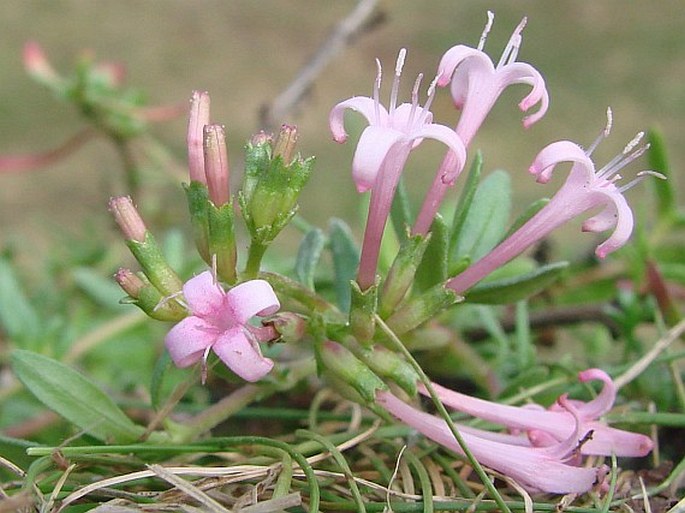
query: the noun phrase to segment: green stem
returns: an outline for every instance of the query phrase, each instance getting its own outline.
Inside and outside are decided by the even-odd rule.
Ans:
[[[412,366],[418,375],[422,383],[428,391],[433,402],[440,415],[445,421],[458,444],[471,465],[487,490],[493,498],[503,513],[511,513],[509,508],[485,472],[483,468],[470,450],[465,441],[457,429],[447,411],[434,390],[430,380],[421,367],[411,354],[406,348],[402,342],[377,314],[376,321],[378,325],[400,353],[404,355],[407,360]]]
[[[248,260],[245,267],[244,276],[245,279],[253,279],[257,277],[260,269],[262,259],[267,248],[268,247],[252,238],[248,252]]]

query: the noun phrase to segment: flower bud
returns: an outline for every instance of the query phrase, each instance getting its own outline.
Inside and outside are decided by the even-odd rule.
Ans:
[[[190,178],[191,183],[194,181],[206,184],[206,180],[204,167],[203,128],[210,123],[210,98],[208,92],[193,91],[190,102],[191,104],[187,132],[188,161]]]
[[[438,284],[419,296],[412,299],[399,309],[394,312],[386,321],[389,328],[398,336],[408,332],[414,329],[433,317],[446,308],[458,302],[463,301],[463,298],[450,289],[446,288],[444,284]]]
[[[187,311],[173,298],[164,298],[157,289],[143,276],[138,276],[128,269],[121,268],[115,275],[115,279],[121,287],[129,296],[128,300],[124,299],[122,302],[129,302],[134,304],[152,318],[163,321],[180,321],[187,315]]]
[[[331,341],[327,341],[320,345],[318,353],[319,360],[323,367],[325,373],[329,373],[337,380],[353,388],[365,402],[370,403],[374,402],[376,390],[384,390],[388,388],[369,367],[356,358],[352,353],[336,342]]]
[[[109,207],[114,216],[115,220],[121,229],[126,239],[127,244],[132,253],[143,269],[146,276],[163,296],[172,296],[180,292],[182,288],[182,282],[166,261],[152,234],[148,231],[142,219],[134,206],[130,197],[115,197],[110,200]]]
[[[219,207],[229,202],[230,198],[229,183],[229,169],[227,152],[225,140],[225,128],[221,125],[204,125],[203,134],[204,164],[205,176],[210,198],[215,206]]]
[[[292,312],[279,312],[272,317],[269,322],[275,329],[286,344],[287,343],[292,343],[301,341],[306,332],[306,323],[304,317]]]
[[[270,243],[296,213],[298,196],[311,175],[313,158],[304,160],[298,156],[293,157],[297,135],[295,127],[284,126],[272,149],[268,139],[263,133],[257,134],[247,148],[244,181],[239,196],[241,210],[253,240],[262,245]]]

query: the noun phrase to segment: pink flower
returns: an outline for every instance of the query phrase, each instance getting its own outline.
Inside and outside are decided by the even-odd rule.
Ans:
[[[508,262],[558,227],[587,211],[599,207],[604,207],[601,212],[583,223],[583,231],[600,232],[614,227],[614,232],[608,239],[597,247],[595,252],[598,257],[602,258],[624,245],[628,240],[633,228],[633,214],[622,193],[649,175],[664,178],[661,174],[650,171],[639,172],[637,178],[622,187],[617,187],[615,183],[622,177],[617,172],[645,152],[648,145],[635,149],[641,137],[641,133],[625,147],[623,151],[597,172],[589,156],[601,139],[608,134],[609,123],[603,134],[586,151],[576,144],[569,141],[558,141],[547,146],[536,157],[529,170],[536,176],[539,183],[548,182],[556,165],[562,162],[569,162],[573,164],[568,178],[549,203],[514,233],[481,259],[461,273],[447,282],[447,286],[459,293],[463,293],[494,270]]]
[[[505,48],[496,67],[488,55],[482,50],[494,18],[492,13],[488,11],[488,21],[476,49],[463,45],[454,46],[445,53],[438,66],[437,85],[443,87],[451,83],[451,93],[456,107],[462,111],[455,130],[467,148],[499,96],[511,84],[529,84],[533,89],[519,104],[520,110],[525,111],[539,103],[540,107],[537,112],[524,118],[523,125],[527,128],[541,118],[547,111],[549,100],[544,80],[538,71],[530,65],[525,63],[515,62],[522,41],[521,33],[526,23],[526,18],[518,25]],[[446,155],[425,199],[413,229],[414,233],[426,233],[430,226],[447,189],[454,183],[445,176],[445,168],[452,164],[450,155]]]
[[[440,399],[446,406],[481,419],[502,425],[512,429],[525,431],[532,446],[551,446],[569,438],[575,431],[574,424],[577,418],[582,433],[592,433],[591,437],[582,445],[581,453],[589,455],[640,457],[649,453],[652,448],[652,441],[647,436],[610,427],[599,421],[598,418],[609,411],[613,405],[616,395],[616,389],[610,377],[600,369],[589,369],[579,373],[578,378],[581,382],[600,380],[604,383],[603,389],[596,398],[588,402],[570,401],[575,410],[575,414],[556,404],[548,410],[529,406],[519,407],[495,403],[456,392],[436,384],[432,384]],[[428,395],[424,387],[419,386],[419,391],[424,395]]]
[[[477,460],[484,465],[514,479],[528,490],[552,493],[581,493],[589,490],[594,485],[601,481],[603,469],[573,466],[569,462],[575,459],[577,450],[583,443],[586,434],[581,431],[580,422],[576,420],[575,429],[567,439],[552,446],[544,447],[528,447],[518,444],[512,435],[501,435],[471,428],[459,427],[460,433],[469,449]],[[377,391],[377,403],[398,419],[437,443],[455,452],[464,454],[445,421],[437,417],[413,408],[387,391]],[[568,409],[571,415],[576,415],[573,406],[561,398],[561,406]]]
[[[379,95],[381,80],[381,69],[378,61],[378,74],[374,86],[373,97],[354,97],[337,104],[331,111],[329,117],[330,129],[336,142],[343,143],[348,139],[344,127],[344,110],[351,109],[358,112],[366,118],[369,124],[360,137],[353,161],[353,178],[359,192],[372,191],[368,218],[362,250],[358,280],[362,290],[373,284],[381,239],[392,201],[400,176],[411,151],[426,138],[431,138],[442,142],[448,146],[452,161],[450,168],[444,172],[453,180],[463,168],[466,157],[463,143],[450,127],[432,123],[432,113],[428,110],[434,96],[434,86],[430,87],[426,104],[422,108],[418,103],[418,89],[423,75],[418,76],[412,94],[412,102],[397,106],[399,82],[406,52],[403,48],[398,57],[392,89],[389,110],[380,104]]]
[[[527,21],[525,17],[516,28],[496,66],[482,49],[494,18],[492,13],[488,11],[488,22],[479,43],[477,49],[462,45],[455,46],[447,51],[441,59],[438,69],[438,86],[444,87],[451,82],[451,92],[455,105],[462,111],[456,130],[467,147],[499,96],[511,84],[529,84],[533,89],[519,104],[519,108],[524,112],[539,103],[540,107],[538,111],[524,118],[523,124],[526,128],[538,121],[545,113],[548,107],[549,99],[544,80],[538,71],[527,63],[515,62],[522,40],[521,33]]]
[[[165,343],[173,361],[179,368],[187,367],[201,360],[205,363],[210,349],[235,373],[247,381],[254,382],[269,373],[273,366],[273,361],[263,356],[259,347],[259,342],[275,338],[275,332],[268,328],[261,328],[250,325],[249,320],[255,316],[267,316],[276,312],[281,305],[269,283],[263,280],[253,280],[242,283],[225,292],[208,270],[184,283],[183,294],[191,314],[172,328],[165,338]]]

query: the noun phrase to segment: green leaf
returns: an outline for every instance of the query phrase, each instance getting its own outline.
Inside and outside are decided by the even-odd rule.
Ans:
[[[315,227],[307,233],[300,244],[295,265],[295,273],[299,281],[314,291],[314,274],[326,242],[323,231]]]
[[[468,177],[453,217],[450,238],[449,247],[450,253],[449,258],[450,264],[459,256],[454,254],[457,247],[457,242],[473,200],[481,176],[483,160],[482,154],[479,150],[475,156],[468,173]]]
[[[14,270],[7,259],[0,257],[0,324],[9,337],[24,348],[39,338],[40,328],[40,321],[36,312],[26,297],[18,280]]]
[[[448,260],[449,229],[443,218],[437,213],[430,230],[430,238],[422,260],[417,270],[415,284],[419,292],[423,292],[440,283],[444,283],[447,279],[448,265]]]
[[[334,269],[334,285],[339,307],[345,313],[349,311],[351,299],[350,285],[350,281],[354,279],[356,274],[359,262],[359,251],[354,240],[349,226],[343,221],[334,217],[329,224],[329,248],[332,254]]]
[[[659,217],[672,217],[675,213],[677,208],[674,187],[675,186],[667,156],[665,145],[662,134],[658,131],[653,129],[648,132],[648,138],[650,146],[648,153],[648,161],[651,170],[661,173],[667,177],[667,180],[654,179],[650,181],[657,197],[657,208]]]
[[[144,428],[133,423],[113,401],[107,394],[82,375],[71,368],[57,361],[42,355],[28,351],[16,350],[11,354],[11,366],[18,379],[46,406],[94,437],[106,442],[119,443],[126,443],[134,441],[144,433]]]
[[[487,283],[473,288],[466,295],[467,303],[494,304],[506,304],[522,300],[544,289],[559,278],[568,266],[568,262],[559,262],[543,266],[530,273]]]
[[[101,306],[110,310],[117,311],[123,311],[126,307],[119,303],[123,293],[120,287],[114,281],[111,277],[105,277],[92,269],[83,267],[73,269],[72,274],[76,285],[92,299]]]
[[[453,257],[469,256],[475,261],[481,258],[499,242],[505,232],[505,227],[508,223],[511,206],[511,181],[509,175],[501,169],[490,174],[477,188],[470,208],[463,223],[463,227],[457,236],[457,243],[453,253]]]

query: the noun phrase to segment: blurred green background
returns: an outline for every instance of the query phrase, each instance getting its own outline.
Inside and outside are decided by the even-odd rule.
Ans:
[[[486,169],[505,168],[511,171],[521,195],[518,209],[535,198],[553,193],[552,187],[537,186],[525,170],[542,145],[564,137],[588,145],[602,128],[607,105],[614,110],[614,134],[597,152],[600,165],[617,153],[636,131],[657,126],[664,132],[676,176],[685,161],[685,132],[681,123],[685,109],[685,7],[682,1],[630,2],[618,0],[485,2],[469,0],[404,1],[380,3],[383,20],[334,59],[299,109],[287,120],[301,127],[301,153],[318,156],[314,177],[302,200],[302,214],[321,225],[330,216],[345,217],[358,229],[350,164],[356,138],[342,147],[332,142],[327,126],[328,110],[336,103],[351,96],[370,94],[375,74],[374,57],[380,57],[389,77],[399,47],[409,49],[402,88],[405,101],[418,71],[431,77],[443,52],[456,43],[477,44],[489,8],[497,15],[485,49],[496,61],[515,26],[525,14],[529,19],[518,60],[534,64],[546,78],[552,104],[545,118],[526,132],[516,105],[527,90],[522,86],[512,88],[503,95],[472,145],[484,149]],[[242,145],[258,127],[259,109],[284,89],[325,39],[336,22],[354,8],[356,1],[261,0],[205,1],[8,0],[0,3],[0,65],[0,154],[40,151],[56,146],[84,125],[78,116],[25,74],[21,61],[22,45],[28,40],[38,40],[59,71],[69,70],[82,49],[91,49],[99,59],[125,62],[129,84],[145,91],[151,105],[185,102],[193,89],[207,89],[212,97],[212,119],[227,126],[234,187],[240,183]],[[20,174],[0,174],[0,247],[9,245],[26,258],[46,252],[57,233],[77,234],[87,226],[114,238],[115,231],[105,211],[109,195],[124,192],[121,167],[114,149],[100,138],[61,163],[39,171]],[[144,200],[166,216],[165,222],[183,219],[184,199],[176,178],[166,179],[158,169],[145,173]],[[444,149],[430,142],[413,157],[408,175],[412,196],[420,198]],[[153,128],[153,133],[183,164],[186,120],[185,116]],[[444,90],[433,105],[436,120],[452,125],[458,119]],[[640,196],[648,197],[646,187],[631,191],[631,202],[641,208]],[[643,161],[622,173],[628,178],[647,165]],[[350,117],[351,133],[364,127]],[[390,85],[387,79],[382,94],[388,98]],[[675,176],[682,191],[684,178]]]

